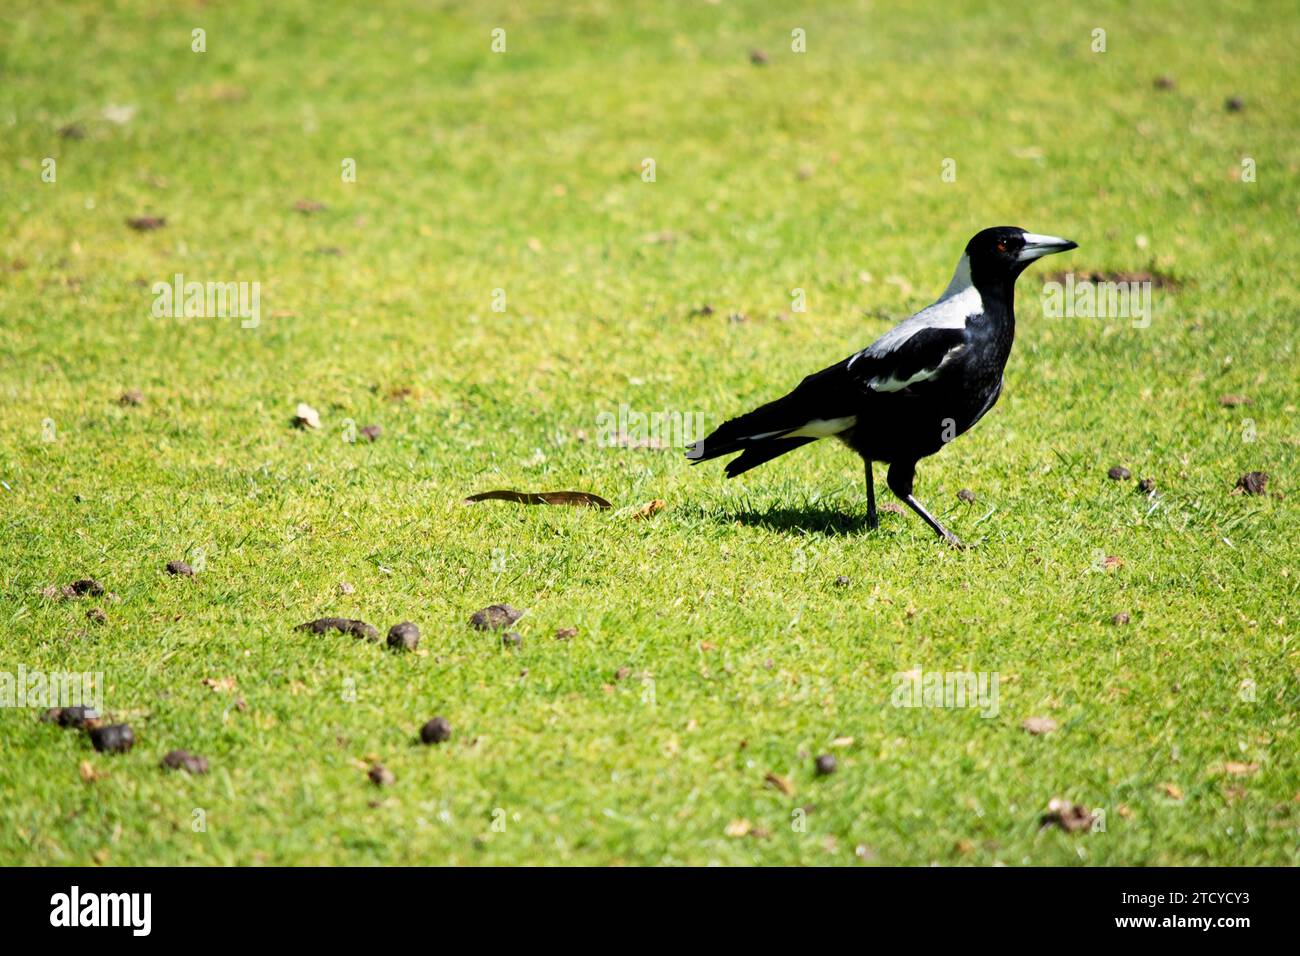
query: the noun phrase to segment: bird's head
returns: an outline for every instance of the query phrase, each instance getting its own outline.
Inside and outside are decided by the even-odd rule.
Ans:
[[[975,235],[968,243],[965,252],[976,285],[989,285],[1008,280],[1013,281],[1032,262],[1044,256],[1077,248],[1077,243],[1059,237],[1030,233],[1018,227],[1003,226],[985,229]]]

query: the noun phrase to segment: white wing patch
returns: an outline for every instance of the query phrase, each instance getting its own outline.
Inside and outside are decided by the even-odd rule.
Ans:
[[[966,348],[965,344],[960,344],[948,350],[939,363],[933,368],[919,370],[904,381],[892,376],[875,376],[866,383],[868,387],[877,392],[893,392],[902,390],[916,383],[934,378],[950,361],[954,357]]]

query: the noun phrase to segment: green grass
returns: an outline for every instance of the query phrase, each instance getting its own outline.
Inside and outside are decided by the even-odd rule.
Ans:
[[[0,670],[103,671],[106,709],[130,717],[136,749],[110,758],[26,709],[0,709],[0,862],[30,864],[384,863],[541,864],[1297,864],[1297,539],[1300,96],[1293,79],[1297,13],[1267,3],[1050,5],[833,3],[782,10],[766,2],[431,4],[20,2],[5,11],[0,62]],[[886,513],[878,533],[864,531],[861,467],[848,451],[825,442],[729,483],[716,462],[693,469],[675,452],[601,447],[597,417],[620,408],[701,412],[710,427],[848,354],[936,296],[971,233],[1004,222],[1077,239],[1082,248],[1021,278],[1018,334],[1001,403],[976,429],[920,467],[916,494],[976,548],[949,551],[915,517]],[[1043,275],[1062,269],[1159,271],[1153,323],[1043,317]],[[191,280],[260,281],[262,320],[152,318],[150,286],[179,272]],[[999,712],[891,707],[895,674],[912,670],[997,672]],[[309,636],[292,626],[328,614],[421,625],[424,653],[400,655],[346,636]],[[464,495],[493,488],[593,490],[618,511],[460,504]],[[515,652],[466,625],[472,611],[499,600],[527,609]],[[1105,832],[1040,831],[1039,818],[1058,795],[1105,811]],[[121,600],[50,601],[40,589],[90,575]],[[212,761],[205,777],[161,772],[159,758],[180,746]],[[1159,484],[1155,501],[1105,477],[1118,462]],[[421,723],[445,714],[456,735],[436,749],[414,743]],[[1270,472],[1269,496],[1230,495],[1239,474]],[[376,444],[342,441],[346,419],[384,427]],[[319,432],[289,427],[298,401],[321,410]],[[167,560],[206,560],[194,580],[167,576]],[[1020,728],[1027,716],[1051,716],[1060,729],[1036,738]],[[398,778],[382,791],[365,778],[376,757]],[[166,228],[137,234],[124,219],[165,215]],[[667,508],[644,522],[626,511],[657,497]],[[835,752],[839,772],[817,779],[812,758]],[[137,107],[126,124],[104,118],[108,104]],[[207,53],[190,52],[192,28],[207,29]],[[489,52],[496,26],[507,29],[507,54]],[[1257,182],[1239,181],[1242,157],[1257,161]],[[764,784],[768,772],[790,778],[793,795]],[[793,28],[807,30],[807,53],[789,51]],[[139,408],[116,403],[130,387],[146,394]],[[807,290],[808,312],[791,310],[791,289]],[[1091,52],[1093,28],[1107,29],[1107,52]],[[357,182],[341,182],[342,159],[357,160]],[[728,836],[741,819],[767,834]]]

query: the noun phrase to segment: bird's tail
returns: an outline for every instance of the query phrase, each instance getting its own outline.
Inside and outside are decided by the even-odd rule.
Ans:
[[[757,442],[751,445],[738,457],[727,463],[725,471],[728,478],[733,478],[774,458],[778,457],[803,445],[816,440],[810,437],[778,438]]]
[[[812,437],[786,438],[782,436],[791,426],[780,427],[773,414],[777,403],[771,403],[754,411],[725,422],[706,437],[688,446],[687,455],[694,464],[736,452],[744,453],[727,464],[726,473],[729,478],[735,476],[816,439]]]

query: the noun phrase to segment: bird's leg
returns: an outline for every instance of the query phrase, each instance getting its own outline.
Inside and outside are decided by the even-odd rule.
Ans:
[[[868,458],[865,462],[865,470],[867,493],[867,528],[873,531],[879,527],[879,523],[875,500],[872,461]]]
[[[897,463],[890,466],[887,481],[891,491],[915,512],[941,537],[952,546],[964,549],[964,544],[927,511],[911,493],[915,474],[915,463]]]

